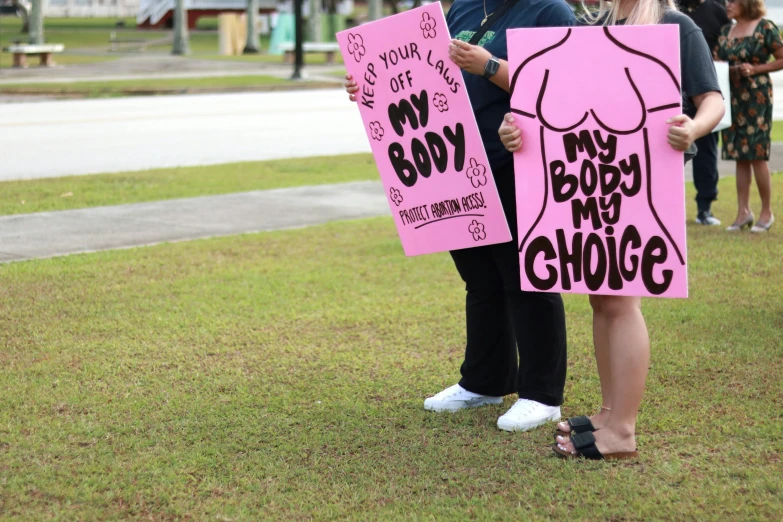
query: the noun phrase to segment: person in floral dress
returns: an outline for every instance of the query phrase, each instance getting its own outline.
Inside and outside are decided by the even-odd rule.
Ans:
[[[737,23],[722,28],[714,53],[716,59],[728,62],[730,67],[731,87],[732,126],[722,131],[722,159],[737,161],[736,182],[738,198],[738,212],[735,221],[727,230],[732,231],[742,230],[746,225],[753,232],[767,232],[775,220],[770,206],[771,198],[771,178],[768,163],[771,145],[770,136],[772,121],[773,88],[769,73],[783,68],[783,42],[776,24],[762,17],[767,13],[762,0],[727,0],[727,15]],[[762,207],[759,219],[755,224],[749,201],[751,180],[751,170],[754,174],[762,202]]]

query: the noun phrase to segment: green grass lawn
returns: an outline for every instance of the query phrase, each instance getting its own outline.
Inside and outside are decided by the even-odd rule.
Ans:
[[[123,173],[0,182],[0,215],[27,213],[130,203],[307,185],[378,179],[377,170],[370,154],[361,154],[274,161],[227,164],[212,166],[175,168]]]
[[[0,182],[0,215],[7,215],[132,203],[306,185],[335,183],[378,179],[376,166],[370,154],[360,154],[273,161],[236,163],[207,166],[171,168],[119,173]],[[734,179],[730,178],[721,182],[733,191]],[[734,216],[724,215],[721,219],[732,220]],[[774,175],[773,184],[780,176]],[[753,187],[753,198],[757,195]]]
[[[129,37],[155,40],[166,36],[169,31],[135,31],[135,19],[124,19],[125,28],[116,28],[117,19],[97,18],[50,18],[45,20],[44,31],[45,41],[52,43],[61,43],[65,45],[65,51],[56,55],[54,59],[57,64],[64,65],[91,63],[116,59],[122,55],[118,53],[92,55],[88,52],[107,53],[110,47],[109,38],[111,32],[116,32],[119,37]],[[2,47],[14,40],[27,41],[27,35],[21,33],[22,24],[20,19],[5,16],[0,18],[0,36]],[[0,53],[0,67],[11,67],[13,57],[7,53]],[[37,64],[39,59],[30,56],[30,64]]]
[[[783,122],[773,122],[771,130],[771,141],[776,142],[783,141]]]
[[[65,52],[55,55],[55,62],[62,65],[99,62],[116,59],[129,54],[121,52],[108,53],[111,46],[109,42],[110,33],[114,31],[119,39],[142,39],[150,41],[160,40],[172,34],[170,30],[137,30],[135,19],[124,19],[125,27],[120,28],[116,27],[117,19],[98,18],[94,19],[84,18],[60,19],[53,18],[45,20],[45,38],[48,42],[65,44]],[[233,56],[219,56],[217,25],[217,18],[201,18],[195,30],[190,31],[190,59],[276,63],[283,63],[283,56],[264,54]],[[8,17],[0,17],[0,39],[3,45],[15,39],[26,41],[26,35],[21,34],[21,19]],[[323,64],[327,62],[324,53],[306,54],[305,61],[309,64]],[[170,52],[172,47],[170,41],[146,47],[149,52]],[[0,53],[0,67],[11,67],[11,54]],[[261,36],[261,50],[266,50],[269,46],[269,36]],[[337,63],[342,63],[342,57],[338,54],[335,58]],[[37,63],[37,58],[32,57],[31,63]]]
[[[422,398],[456,381],[463,351],[464,288],[447,254],[404,258],[391,218],[380,218],[283,232],[259,234],[0,265],[0,511],[4,520],[323,520],[663,520],[770,521],[783,519],[783,428],[780,405],[783,400],[783,294],[780,229],[766,236],[724,233],[720,228],[688,226],[691,299],[645,301],[644,309],[653,344],[650,378],[638,425],[639,462],[628,463],[564,462],[551,455],[553,425],[515,435],[497,430],[496,420],[512,403],[452,415],[424,412]],[[564,415],[591,413],[601,404],[592,353],[590,312],[585,296],[565,296],[569,341],[569,368]],[[716,215],[733,214],[733,180],[723,180]],[[775,192],[775,208],[783,208],[781,191]]]
[[[96,17],[94,18],[46,18],[44,22],[46,30],[71,30],[75,31],[80,30],[111,29],[115,29],[118,22],[124,23],[126,28],[135,28],[136,24],[135,18],[116,18]],[[21,29],[21,19],[9,16],[2,16],[0,19],[0,28],[4,31]]]

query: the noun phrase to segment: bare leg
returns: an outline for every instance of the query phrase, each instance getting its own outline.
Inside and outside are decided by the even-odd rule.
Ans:
[[[752,167],[762,203],[762,208],[758,220],[761,223],[767,223],[770,219],[772,215],[771,206],[771,178],[768,161],[752,161]]]
[[[593,336],[595,356],[601,385],[602,407],[600,411],[590,417],[591,422],[596,429],[602,429],[608,420],[612,405],[611,372],[609,354],[609,325],[604,316],[596,313],[593,313]],[[566,433],[570,432],[570,428],[567,422],[558,423],[558,430]],[[590,299],[591,304],[595,310],[594,300],[598,300],[602,297],[591,295]]]
[[[593,425],[598,429],[602,428],[607,422],[613,406],[613,395],[610,350],[610,325],[604,314],[597,314],[593,313],[593,331],[594,349],[601,386],[602,404],[602,409],[595,417],[598,423]],[[591,296],[591,303],[596,299],[601,299],[601,296]]]
[[[611,411],[603,428],[595,432],[596,445],[603,454],[624,451],[635,451],[635,425],[644,390],[649,364],[650,344],[645,322],[641,312],[641,298],[617,296],[593,296],[591,303],[599,324],[603,321],[607,328],[608,350],[608,358],[610,374]],[[558,437],[558,442],[566,451],[574,451],[567,437]]]
[[[737,161],[736,172],[736,183],[738,203],[738,212],[734,224],[738,224],[745,220],[751,212],[749,202],[751,178],[751,161]]]

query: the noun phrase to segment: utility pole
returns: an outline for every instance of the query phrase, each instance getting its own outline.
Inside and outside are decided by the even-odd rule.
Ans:
[[[369,20],[373,21],[381,19],[383,16],[383,0],[369,0]]]
[[[295,32],[295,67],[291,79],[294,80],[299,80],[303,79],[302,70],[303,64],[303,27],[302,2],[305,0],[294,0]]]
[[[172,53],[175,55],[186,55],[190,53],[189,45],[188,24],[188,16],[185,4],[185,0],[176,0],[174,19],[174,40]]]
[[[258,15],[259,7],[258,0],[248,0],[246,16],[247,22],[247,33],[246,44],[242,54],[258,54],[260,51],[260,40],[258,32]]]
[[[43,14],[43,0],[32,0],[29,24],[29,44],[44,44]]]

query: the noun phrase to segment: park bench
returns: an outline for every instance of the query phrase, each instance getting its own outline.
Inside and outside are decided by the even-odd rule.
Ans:
[[[13,67],[27,68],[27,55],[40,56],[40,66],[53,66],[52,54],[61,52],[65,49],[63,44],[13,44],[3,49],[4,52],[13,53]]]
[[[334,64],[335,53],[339,51],[339,44],[335,42],[303,42],[303,53],[324,53],[326,56],[326,62],[329,64]],[[280,44],[279,48],[284,51],[284,59],[285,63],[293,63],[294,59],[295,47],[293,42]]]

